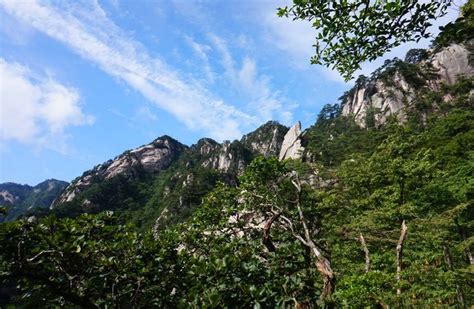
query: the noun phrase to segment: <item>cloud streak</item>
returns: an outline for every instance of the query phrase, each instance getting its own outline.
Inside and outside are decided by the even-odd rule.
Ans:
[[[212,49],[209,45],[197,43],[193,38],[189,36],[185,36],[185,40],[188,45],[192,48],[194,52],[202,63],[204,74],[205,75],[207,80],[211,83],[213,83],[215,79],[215,74],[210,64],[208,54]]]
[[[211,136],[217,139],[230,139],[240,137],[242,126],[256,123],[259,119],[244,113],[216,98],[200,84],[196,81],[183,79],[179,73],[166,65],[162,60],[151,56],[143,46],[128,35],[110,20],[100,6],[96,3],[78,3],[74,5],[57,2],[54,6],[33,1],[5,1],[0,1],[5,11],[54,39],[59,41],[84,58],[94,63],[107,74],[125,82],[159,107],[172,114],[189,128],[195,130],[203,130]]]

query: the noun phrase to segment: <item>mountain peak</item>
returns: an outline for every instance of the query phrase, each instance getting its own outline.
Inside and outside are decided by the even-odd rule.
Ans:
[[[242,137],[241,142],[244,146],[248,147],[253,153],[258,155],[262,155],[266,157],[273,156],[278,156],[284,137],[289,128],[275,121],[268,121],[268,122],[259,127],[254,131],[247,134]]]
[[[177,140],[170,136],[165,134],[157,138],[150,143],[151,144],[166,142],[171,143],[182,145],[185,146]]]

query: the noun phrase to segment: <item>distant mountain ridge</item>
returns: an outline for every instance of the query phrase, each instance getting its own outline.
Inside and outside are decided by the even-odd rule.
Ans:
[[[0,184],[0,205],[6,207],[7,211],[7,215],[4,217],[0,217],[0,222],[13,220],[25,213],[40,208],[49,208],[53,201],[58,195],[68,184],[68,182],[52,179],[48,179],[34,186],[25,185],[9,182]]]

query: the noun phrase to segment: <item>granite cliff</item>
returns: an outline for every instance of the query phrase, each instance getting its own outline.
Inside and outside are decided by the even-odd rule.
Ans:
[[[376,127],[384,124],[390,115],[394,115],[402,122],[406,121],[407,110],[413,103],[421,91],[438,91],[443,85],[453,85],[461,78],[471,77],[474,73],[473,58],[474,40],[461,44],[452,44],[446,47],[427,50],[413,50],[407,53],[405,61],[398,59],[388,61],[380,68],[373,73],[370,77],[360,76],[356,82],[355,86],[341,97],[342,116],[353,116],[357,124],[362,127],[366,127],[368,118],[373,117]],[[446,101],[451,99],[447,96]]]

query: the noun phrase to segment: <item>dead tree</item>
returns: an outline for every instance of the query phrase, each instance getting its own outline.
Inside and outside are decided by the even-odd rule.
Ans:
[[[405,220],[402,221],[400,236],[396,248],[396,278],[398,286],[397,291],[397,295],[401,295],[401,291],[400,284],[402,267],[403,249],[404,242],[406,238],[407,234],[407,226],[405,222]]]
[[[302,197],[302,188],[300,179],[296,173],[290,174],[291,181],[297,192],[297,197],[294,203],[298,214],[298,218],[290,218],[284,215],[284,210],[274,204],[272,208],[278,211],[272,210],[273,215],[270,220],[266,223],[264,230],[263,241],[269,251],[276,249],[271,242],[271,239],[269,233],[273,222],[277,220],[285,230],[289,231],[301,244],[308,248],[315,259],[315,264],[318,271],[323,279],[323,286],[321,294],[321,299],[328,300],[334,291],[335,285],[335,276],[329,259],[322,254],[323,250],[314,241],[303,212],[301,203]],[[302,227],[302,231],[297,231],[295,227],[297,225]]]

